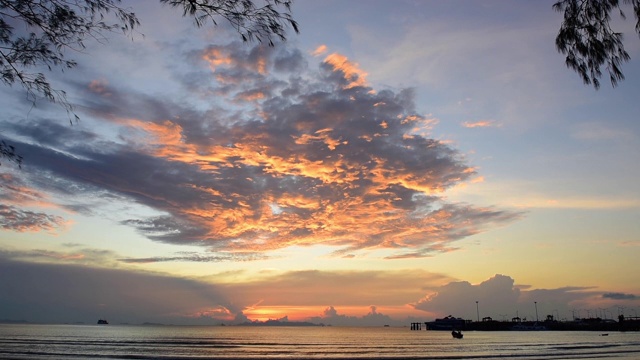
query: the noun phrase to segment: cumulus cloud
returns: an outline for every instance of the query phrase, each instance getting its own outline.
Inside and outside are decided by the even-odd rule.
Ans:
[[[448,202],[443,195],[449,188],[476,177],[476,171],[455,148],[428,136],[433,121],[415,111],[413,90],[376,90],[366,82],[366,72],[345,56],[333,52],[311,70],[302,52],[289,48],[249,47],[235,43],[215,45],[185,54],[185,60],[194,66],[181,79],[194,96],[194,102],[179,102],[166,98],[152,98],[124,89],[104,79],[84,84],[88,98],[84,105],[92,118],[111,126],[110,135],[65,128],[45,120],[10,125],[11,134],[25,142],[18,144],[28,159],[34,189],[66,195],[71,187],[75,196],[95,199],[108,196],[117,201],[126,201],[152,208],[157,215],[138,215],[121,219],[121,224],[133,227],[150,239],[173,244],[199,244],[224,252],[260,252],[287,247],[323,244],[337,247],[336,254],[348,257],[363,249],[395,249],[390,258],[423,257],[457,249],[455,241],[516,220],[521,214],[506,210]],[[90,204],[66,203],[68,210],[87,212],[96,207]],[[200,261],[204,259],[184,256],[175,258],[130,260],[135,261]]]
[[[406,325],[406,323],[397,319],[393,319],[387,315],[379,312],[378,311],[376,306],[370,306],[370,311],[366,314],[362,316],[352,316],[338,313],[334,306],[329,306],[324,310],[322,315],[309,318],[309,321],[322,324],[336,326],[371,326],[394,325]]]
[[[546,315],[552,315],[570,319],[574,308],[586,307],[590,301],[593,306],[593,300],[601,296],[601,292],[589,287],[566,287],[554,289],[531,289],[524,285],[516,285],[514,279],[509,276],[499,274],[478,284],[472,284],[466,281],[456,281],[433,289],[424,297],[412,305],[416,308],[428,312],[439,317],[451,314],[455,316],[470,319],[489,317],[497,320],[508,319],[518,316],[522,318],[535,319],[537,309],[540,317],[546,317]]]
[[[513,305],[516,304],[520,295],[520,289],[514,287],[514,280],[507,276],[497,275],[496,276],[478,285],[473,285],[466,281],[452,282],[437,289],[415,304],[416,308],[421,310],[439,313],[443,310],[452,314],[461,314],[470,315],[469,309],[475,308],[475,300],[482,304],[483,308],[486,312],[485,306],[489,305],[509,311],[513,311]]]

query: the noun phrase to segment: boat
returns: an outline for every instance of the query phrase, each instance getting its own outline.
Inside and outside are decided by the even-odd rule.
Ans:
[[[464,338],[463,337],[463,334],[459,331],[453,330],[451,334],[452,334],[453,338],[460,339]]]
[[[97,322],[97,324],[102,325],[104,325],[109,324],[107,320],[105,319],[99,319]]]
[[[467,321],[461,318],[456,318],[450,315],[440,319],[435,319],[435,321],[425,323],[428,330],[448,330],[461,329],[465,328]]]

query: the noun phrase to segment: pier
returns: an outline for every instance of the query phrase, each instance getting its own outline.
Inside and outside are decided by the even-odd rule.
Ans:
[[[455,329],[459,330],[492,331],[525,330],[543,330],[566,331],[640,331],[640,317],[635,316],[631,317],[619,316],[617,321],[612,319],[590,318],[577,318],[570,321],[558,321],[552,315],[548,315],[546,320],[542,321],[527,321],[518,317],[513,318],[511,321],[496,321],[489,317],[485,317],[481,321],[463,320],[459,318],[448,317],[447,322],[440,318],[436,321],[420,323],[421,322],[411,322],[411,330],[422,330],[423,323],[425,330],[450,330]]]

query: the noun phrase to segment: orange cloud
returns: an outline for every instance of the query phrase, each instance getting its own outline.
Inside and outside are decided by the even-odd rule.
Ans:
[[[37,232],[44,231],[54,235],[59,231],[63,231],[73,223],[73,222],[56,215],[44,213],[37,210],[28,210],[28,208],[40,209],[45,208],[62,209],[48,195],[28,186],[19,178],[7,173],[1,173],[0,178],[2,185],[0,188],[0,199],[4,203],[0,203],[0,228],[20,232]]]
[[[96,79],[98,80],[93,80],[89,83],[88,87],[90,91],[100,95],[107,96],[107,97],[113,95],[108,90],[108,82],[104,79]]]
[[[59,207],[52,202],[51,202],[48,195],[37,190],[29,187],[20,180],[20,178],[8,173],[0,173],[0,181],[2,184],[0,196],[6,203],[23,206],[52,207]]]
[[[243,300],[242,313],[251,320],[287,319],[293,321],[309,321],[339,324],[340,321],[358,319],[346,319],[343,317],[359,317],[372,312],[378,312],[403,318],[410,315],[417,316],[422,312],[409,305],[424,296],[424,289],[441,286],[452,279],[443,275],[420,270],[384,271],[315,271],[271,272],[247,282],[232,281],[220,285],[225,293],[231,293]],[[371,304],[376,304],[373,310]]]
[[[338,306],[337,310],[330,307],[337,314],[330,316],[327,305],[321,305],[317,306],[260,306],[242,311],[243,313],[250,321],[257,321],[264,322],[269,320],[290,321],[302,322],[309,321],[316,324],[320,323],[332,325],[335,323],[339,326],[349,325],[353,326],[364,325],[375,325],[364,323],[363,322],[367,314],[371,314],[372,305],[350,306]],[[374,306],[376,313],[384,316],[386,315],[394,318],[394,322],[411,316],[416,317],[424,317],[425,313],[408,306],[402,305],[398,306]],[[381,325],[386,320],[378,320],[377,325]],[[404,320],[400,320],[397,324],[404,324]],[[391,320],[388,316],[383,318]],[[227,317],[228,319],[233,320],[233,318]]]
[[[261,91],[257,90],[255,91],[248,91],[239,93],[236,97],[236,99],[243,101],[250,102],[252,102],[266,98],[266,94]]]
[[[211,70],[214,71],[221,65],[231,65],[233,62],[232,58],[226,54],[220,49],[215,47],[209,49],[202,54],[202,58],[209,64]]]
[[[325,58],[324,62],[332,66],[334,71],[341,71],[344,75],[344,77],[349,83],[344,87],[348,89],[358,86],[367,86],[366,78],[367,74],[366,72],[359,68],[358,64],[350,62],[347,57],[337,53],[334,53],[329,55]]]
[[[267,74],[267,64],[268,66],[267,52],[258,47],[255,56],[250,59],[223,48],[215,46],[213,46],[203,51],[201,56],[203,60],[209,64],[209,69],[218,75],[217,80],[224,82],[236,82],[233,77],[230,77],[225,74],[220,74],[219,71],[222,67],[234,68],[240,68],[257,72],[262,75]]]
[[[367,245],[375,247],[414,247],[424,243],[424,237],[429,234],[431,251],[443,252],[451,249],[437,242],[448,239],[453,213],[446,211],[434,212],[430,215],[408,221],[406,212],[396,207],[399,202],[406,201],[389,191],[390,183],[424,194],[436,194],[444,190],[436,179],[395,168],[383,158],[372,159],[376,165],[369,169],[346,159],[342,154],[322,160],[309,159],[303,154],[291,153],[281,157],[263,143],[266,139],[246,134],[236,140],[233,146],[199,146],[184,143],[183,128],[170,121],[151,123],[130,119],[127,123],[147,133],[144,149],[152,155],[199,166],[204,171],[213,171],[236,166],[258,166],[273,177],[299,176],[305,179],[316,179],[324,186],[345,188],[341,198],[322,199],[313,194],[265,193],[260,201],[260,206],[250,205],[244,200],[244,196],[226,192],[222,188],[189,186],[220,200],[203,207],[182,206],[175,209],[208,231],[205,237],[237,239],[228,246],[237,251],[261,251],[296,245],[366,243],[370,237],[380,237],[380,241]],[[334,151],[343,141],[332,137],[333,129],[326,128],[293,139],[296,145],[306,146],[318,141]],[[359,188],[362,193],[372,195],[370,200],[348,194]],[[222,206],[221,200],[235,203],[235,207]],[[460,172],[473,174],[474,168],[465,168]],[[478,227],[472,231],[468,221],[469,234],[479,232]],[[357,183],[364,178],[368,179],[366,185]],[[272,205],[276,206],[282,211],[272,212]],[[255,181],[250,178],[246,178],[247,184]],[[244,238],[249,232],[256,235]]]
[[[306,145],[312,142],[316,141],[324,143],[331,150],[335,150],[338,145],[347,143],[344,140],[332,138],[330,135],[331,129],[323,129],[315,132],[318,135],[303,134],[299,137],[295,138],[295,143],[301,145]]]
[[[72,222],[65,221],[62,217],[28,210],[21,209],[11,206],[0,204],[0,228],[20,232],[37,232],[44,231],[48,232],[52,235],[55,235],[57,230],[64,230]]]
[[[103,153],[88,147],[77,159],[65,160],[77,165],[77,171],[91,167],[93,172],[75,178],[104,188],[159,211],[161,216],[125,220],[153,240],[175,243],[195,243],[238,254],[266,251],[294,246],[328,245],[335,248],[337,256],[358,256],[361,251],[372,249],[397,249],[396,257],[423,257],[456,249],[452,242],[509,221],[518,215],[506,211],[448,203],[442,193],[476,177],[476,169],[465,164],[464,156],[441,140],[430,137],[428,133],[437,120],[416,113],[411,90],[397,92],[387,89],[378,93],[368,87],[365,72],[344,56],[336,53],[328,55],[320,66],[321,72],[306,73],[308,65],[299,52],[259,47],[251,49],[231,45],[210,47],[201,53],[213,75],[205,66],[198,75],[223,78],[222,83],[208,82],[204,91],[219,96],[211,107],[185,108],[170,101],[147,114],[148,100],[127,99],[123,104],[114,103],[119,99],[100,99],[118,109],[129,106],[132,110],[119,118],[112,114],[104,116],[120,127],[117,140]],[[132,164],[121,158],[122,154],[128,154],[137,161]],[[100,160],[88,165],[92,156]],[[318,47],[318,54],[327,48]],[[181,118],[174,114],[189,114]]]
[[[327,46],[325,45],[319,45],[311,54],[314,56],[319,56],[327,52]]]

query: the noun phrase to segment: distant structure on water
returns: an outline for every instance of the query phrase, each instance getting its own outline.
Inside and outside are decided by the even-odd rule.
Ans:
[[[440,319],[435,319],[435,321],[429,322],[425,322],[427,330],[445,330],[464,329],[467,323],[471,323],[471,320],[465,320],[461,318],[457,318],[450,315]]]
[[[422,330],[423,323],[427,330],[463,330],[467,331],[471,330],[482,331],[525,331],[564,330],[578,331],[582,330],[587,331],[640,331],[640,317],[626,317],[623,315],[618,316],[618,321],[611,319],[591,318],[577,318],[570,321],[559,321],[549,314],[545,321],[527,321],[518,317],[511,318],[511,321],[498,321],[494,320],[490,317],[486,317],[479,321],[467,320],[450,315],[443,318],[434,319],[435,321],[411,323],[411,330]]]
[[[105,319],[99,319],[97,322],[97,324],[101,325],[105,325],[109,324],[107,320]]]

